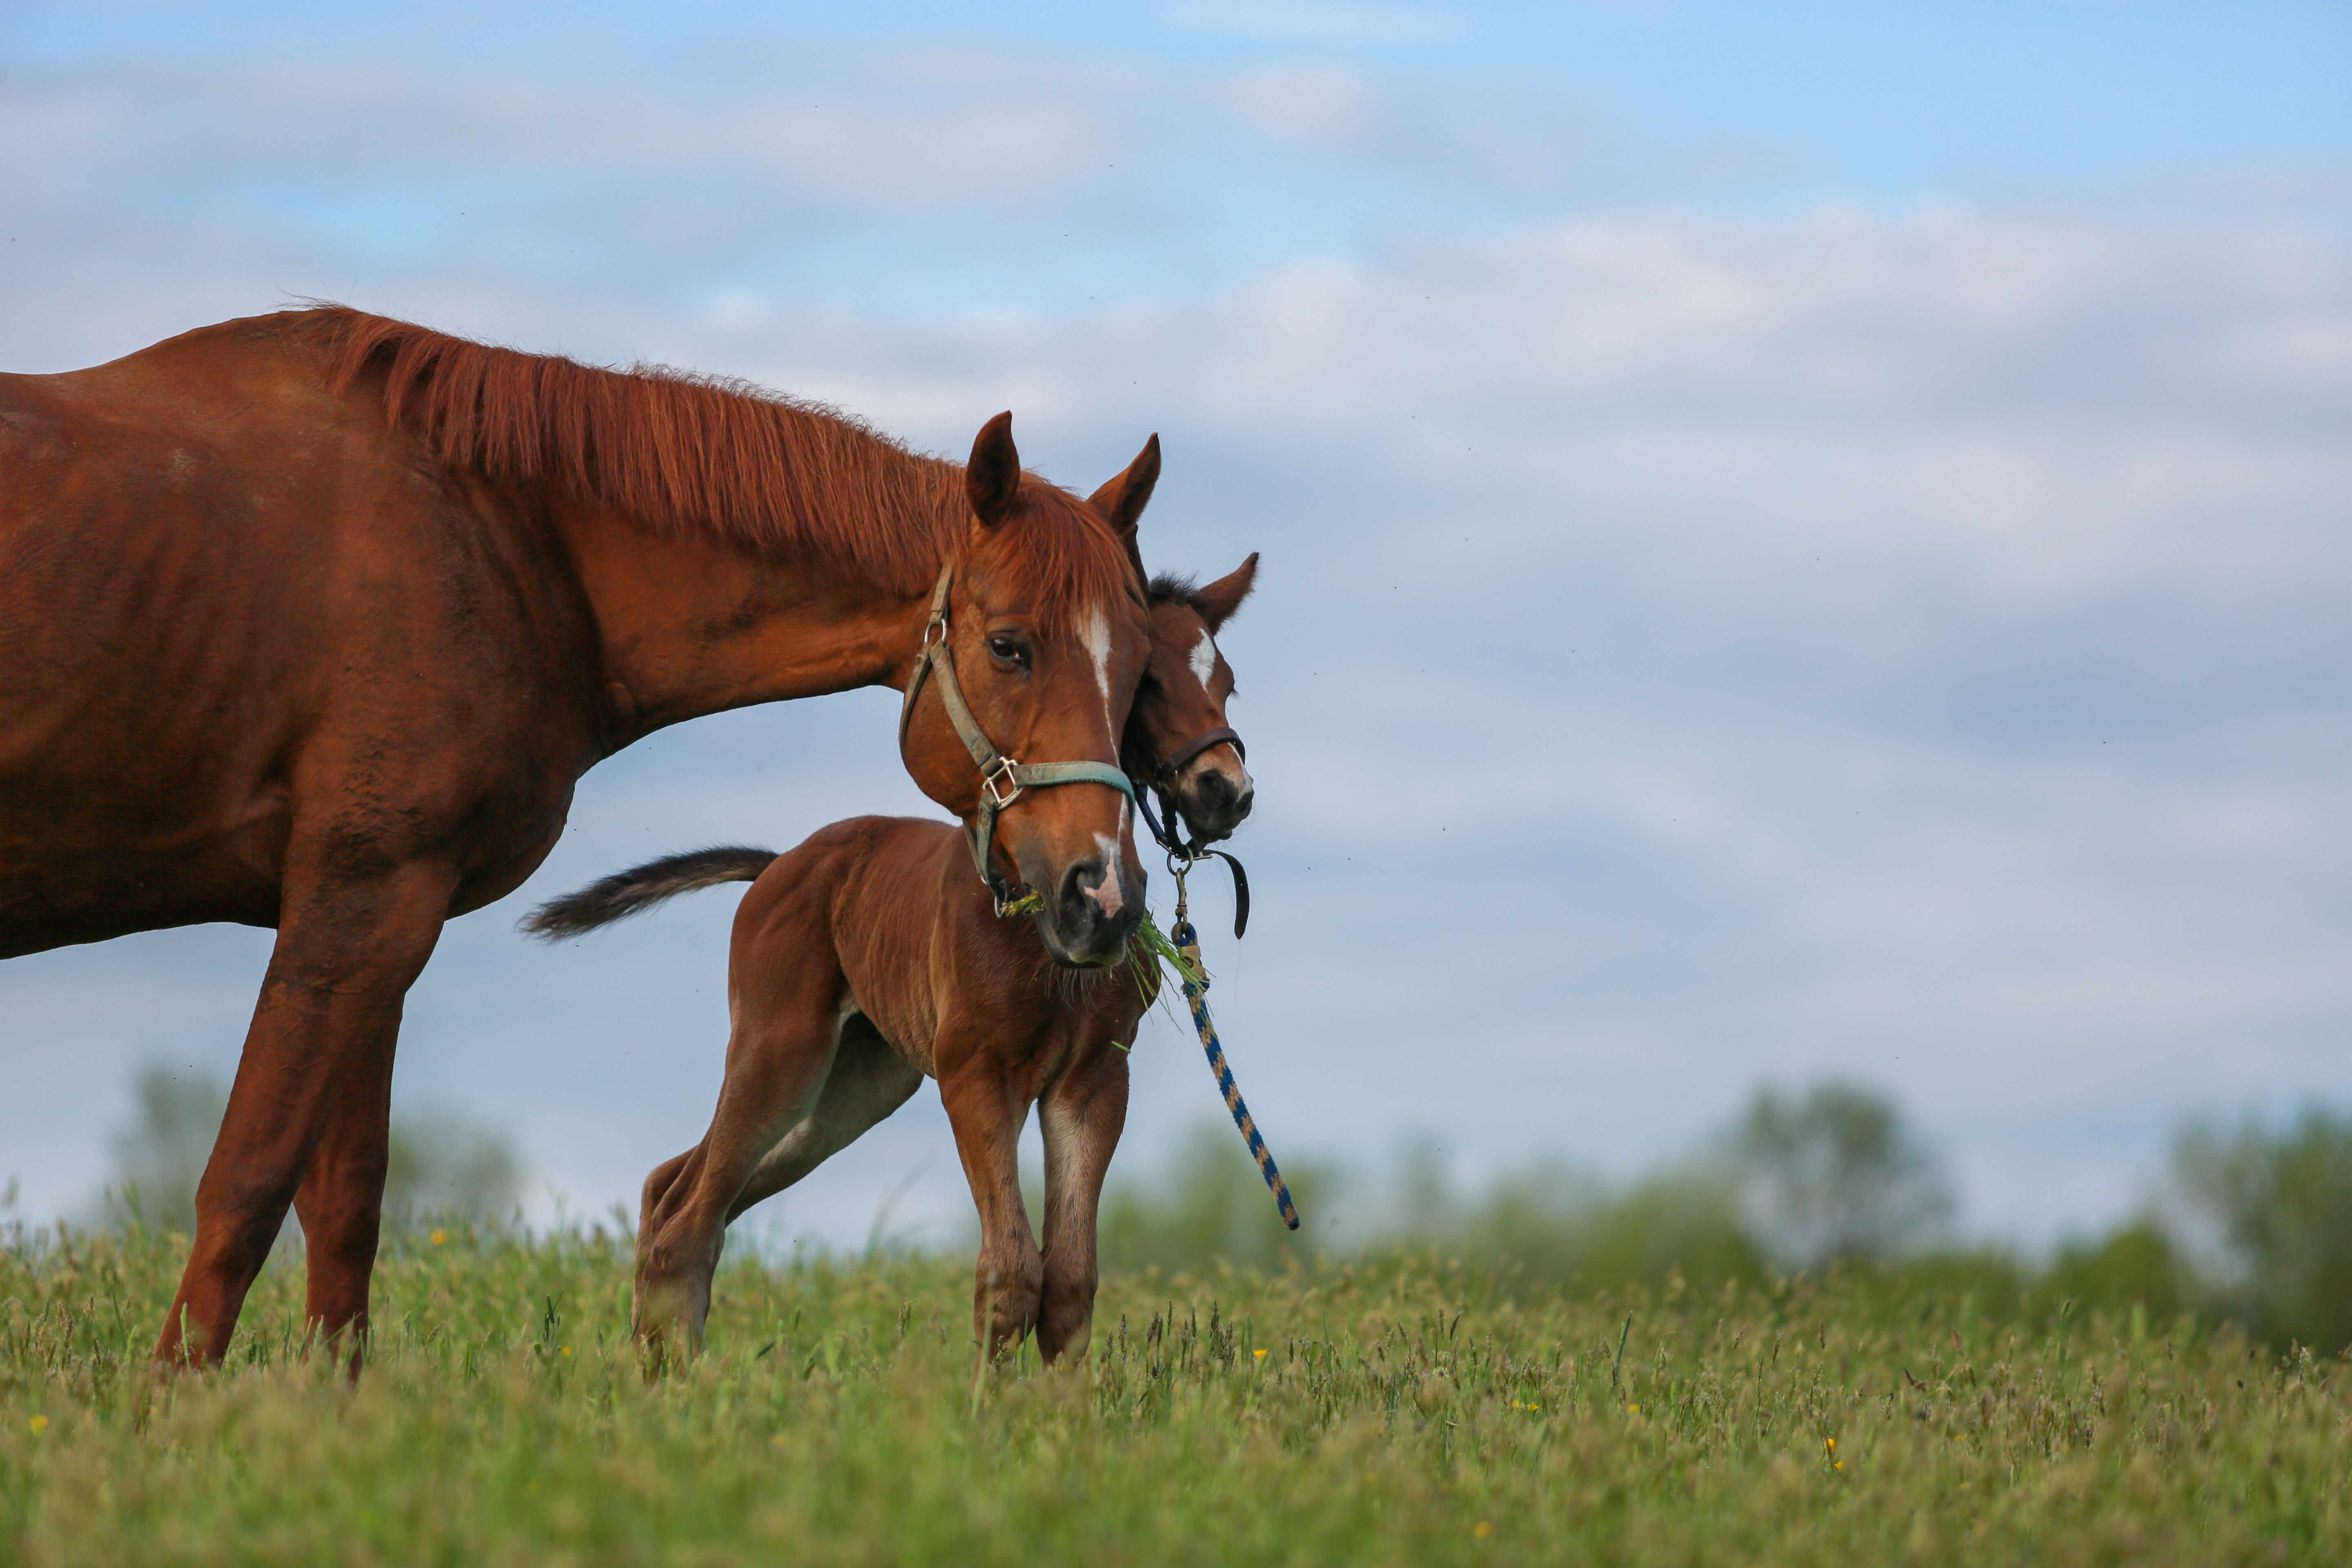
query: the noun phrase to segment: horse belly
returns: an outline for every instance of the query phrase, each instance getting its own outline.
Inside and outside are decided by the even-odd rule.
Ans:
[[[270,775],[290,733],[283,675],[267,655],[301,637],[284,605],[248,587],[279,542],[219,503],[216,457],[200,443],[95,419],[40,384],[71,378],[0,378],[0,955],[208,919],[273,921],[287,822],[285,788]]]

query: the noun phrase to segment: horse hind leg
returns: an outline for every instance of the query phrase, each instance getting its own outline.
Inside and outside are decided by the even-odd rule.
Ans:
[[[849,1008],[841,1017],[834,1059],[813,1111],[762,1156],[730,1209],[730,1223],[754,1205],[793,1184],[903,1105],[923,1083],[923,1074],[903,1059],[863,1014]]]
[[[670,1194],[690,1190],[690,1179],[684,1187],[679,1184],[695,1164],[702,1148],[698,1144],[656,1167],[646,1177],[641,1191],[638,1233],[641,1246],[645,1238],[657,1232],[669,1209]]]
[[[832,1008],[800,1005],[783,1008],[742,1007],[712,1124],[698,1147],[671,1163],[678,1166],[656,1195],[661,1169],[648,1178],[640,1225],[634,1292],[635,1333],[649,1352],[664,1352],[673,1331],[683,1331],[687,1352],[699,1350],[725,1227],[746,1181],[767,1150],[809,1114],[832,1066],[835,1031]],[[831,986],[794,987],[803,994],[838,988],[837,975]]]

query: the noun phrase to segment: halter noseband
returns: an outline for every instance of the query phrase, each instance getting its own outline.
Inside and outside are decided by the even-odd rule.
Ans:
[[[1242,938],[1251,905],[1246,874],[1240,861],[1230,853],[1198,844],[1179,844],[1171,829],[1154,814],[1145,795],[1130,793],[1139,815],[1149,827],[1156,843],[1168,854],[1171,871],[1181,877],[1183,868],[1211,856],[1227,861],[1235,885],[1235,939]],[[1170,826],[1176,821],[1178,814],[1172,791],[1177,773],[1190,762],[1218,744],[1229,742],[1245,763],[1246,748],[1238,732],[1228,727],[1208,729],[1179,749],[1172,758],[1162,761],[1155,755],[1153,771],[1145,782],[1160,797]]]
[[[1206,730],[1179,750],[1173,757],[1161,761],[1156,759],[1155,784],[1171,780],[1179,771],[1202,753],[1220,743],[1231,742],[1243,762],[1246,763],[1246,749],[1239,733],[1227,726]]]
[[[992,861],[992,838],[997,817],[1028,788],[1087,782],[1110,786],[1136,804],[1136,790],[1122,769],[1108,763],[1089,762],[1023,763],[1003,754],[986,738],[961,692],[950,646],[948,606],[953,572],[952,562],[943,569],[937,583],[921,646],[909,676],[902,703],[899,739],[903,752],[917,699],[928,679],[935,677],[943,709],[982,773],[978,804],[966,835],[978,870],[992,893],[998,915],[1004,915],[1012,893]]]

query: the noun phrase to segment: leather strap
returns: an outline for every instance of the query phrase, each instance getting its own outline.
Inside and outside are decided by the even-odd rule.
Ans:
[[[1174,756],[1157,763],[1160,778],[1169,778],[1199,755],[1218,744],[1229,742],[1234,746],[1238,756],[1245,763],[1246,750],[1240,735],[1231,728],[1220,727],[1206,731],[1181,748]]]
[[[1212,856],[1223,859],[1228,865],[1234,880],[1235,896],[1234,935],[1238,941],[1244,935],[1250,910],[1250,892],[1244,868],[1236,857],[1225,851],[1208,847],[1192,848],[1180,846],[1152,810],[1146,795],[1139,794],[1134,797],[1138,812],[1148,826],[1156,842],[1172,858],[1193,861]]]

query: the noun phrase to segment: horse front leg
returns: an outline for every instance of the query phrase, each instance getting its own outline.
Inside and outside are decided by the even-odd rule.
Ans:
[[[293,1202],[305,1240],[307,1279],[306,1318],[310,1340],[325,1343],[332,1353],[339,1343],[348,1342],[349,1372],[356,1379],[364,1355],[372,1272],[379,1241],[383,1194],[388,1168],[390,1098],[399,1013],[395,1014],[353,1071],[324,1137],[313,1153]]]
[[[355,1085],[388,1079],[403,998],[436,943],[457,879],[444,865],[411,863],[364,879],[327,880],[289,877],[276,942],[220,1131],[196,1194],[197,1237],[153,1355],[159,1363],[202,1366],[225,1355],[244,1301],[312,1159]],[[328,1279],[314,1285],[313,1316],[363,1315],[381,1196],[381,1181],[367,1177],[366,1137],[354,1135],[351,1165],[327,1184],[338,1194]]]
[[[1045,1269],[1020,1192],[1017,1158],[1018,1139],[1027,1107],[1008,1084],[998,1064],[983,1049],[968,1053],[939,1050],[939,1058],[965,1058],[958,1069],[940,1078],[940,1091],[980,1220],[982,1239],[975,1268],[974,1330],[992,1361],[1008,1353],[1035,1325]]]
[[[1129,1096],[1128,1058],[1115,1049],[1098,1047],[1096,1058],[1054,1083],[1039,1105],[1045,1159],[1045,1205],[1043,1300],[1037,1331],[1041,1355],[1050,1364],[1066,1353],[1081,1357],[1088,1347],[1097,1280],[1097,1228],[1100,1195],[1108,1167],[1122,1131]]]

